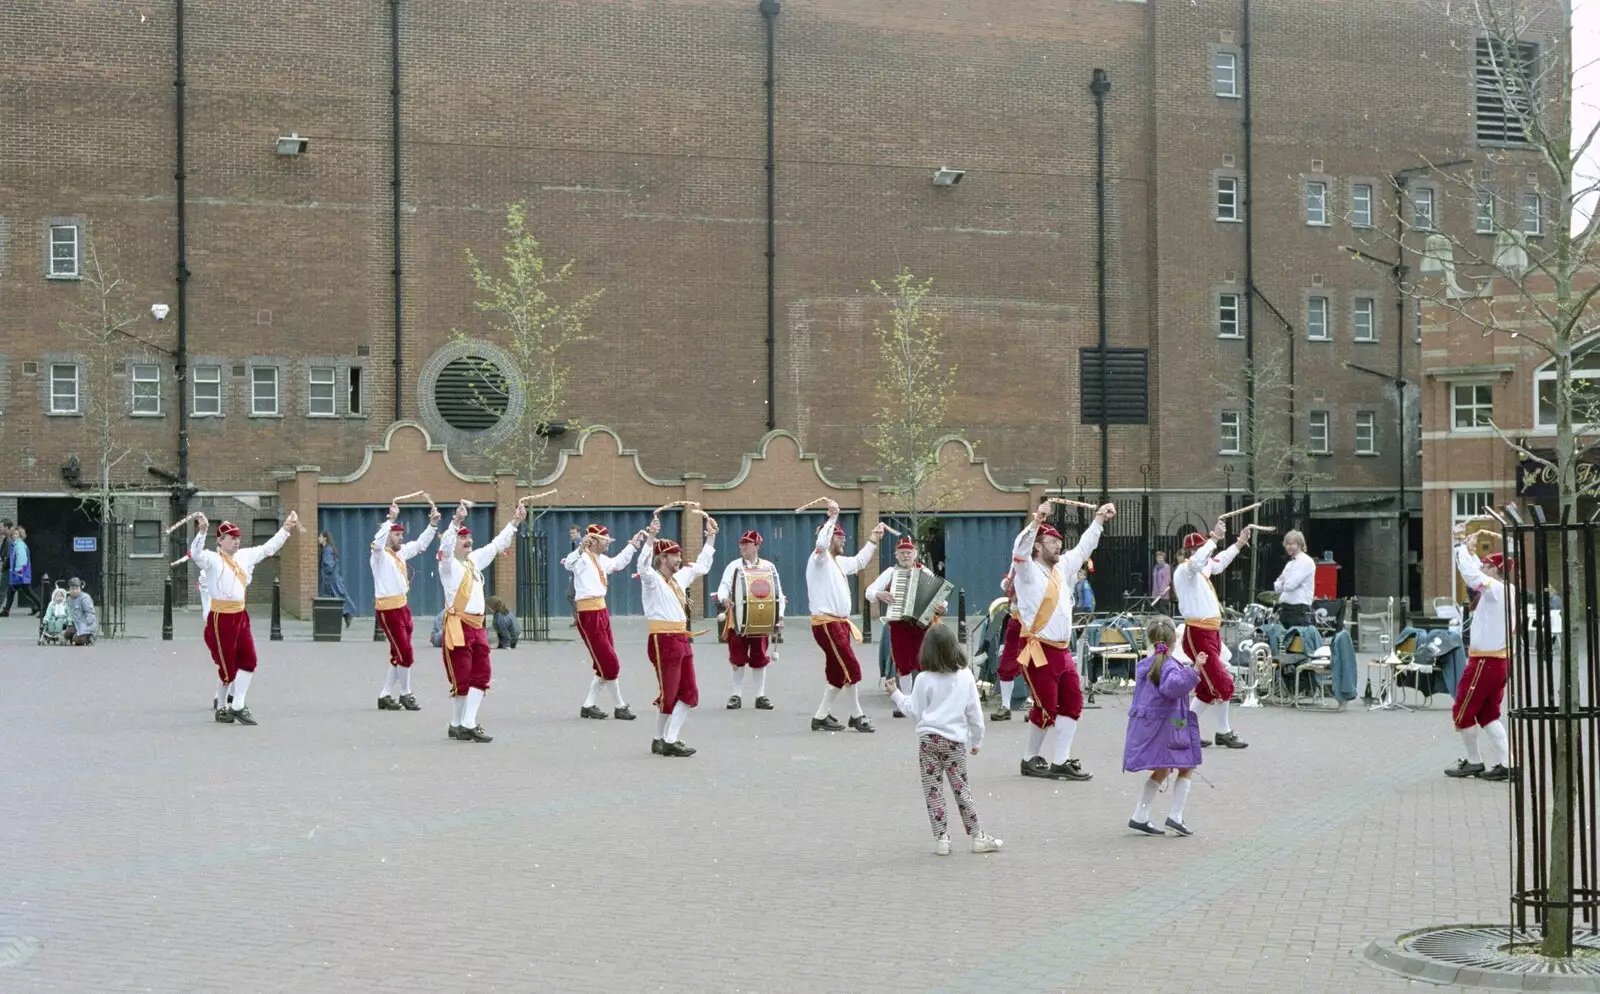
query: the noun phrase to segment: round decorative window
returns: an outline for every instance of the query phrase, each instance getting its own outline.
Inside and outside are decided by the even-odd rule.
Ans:
[[[429,358],[418,379],[418,404],[422,420],[434,438],[457,447],[478,450],[491,446],[507,437],[523,416],[526,401],[520,384],[512,373],[514,365],[505,351],[488,342],[468,340],[450,343]]]

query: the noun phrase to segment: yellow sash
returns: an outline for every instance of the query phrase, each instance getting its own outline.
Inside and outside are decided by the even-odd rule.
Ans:
[[[851,631],[854,641],[861,642],[863,637],[859,629],[850,618],[824,614],[811,614],[811,622],[814,627],[842,622],[848,625]]]
[[[246,609],[245,601],[233,601],[213,599],[210,602],[209,614],[232,614],[243,613]]]
[[[1499,658],[1508,658],[1508,652],[1506,648],[1496,649],[1468,649],[1468,657]]]
[[[378,597],[375,600],[375,606],[377,611],[383,611],[394,610],[406,606],[408,602],[407,594],[403,594]]]
[[[1197,629],[1208,630],[1220,630],[1221,624],[1221,617],[1211,617],[1213,618],[1193,619],[1184,619],[1184,624]]]
[[[237,565],[235,561],[229,555],[219,552],[218,555],[227,566],[231,569],[238,580],[242,588],[247,588],[249,583],[247,576],[243,569]]]
[[[607,606],[606,601],[604,597],[597,597],[593,598],[583,598],[575,600],[575,607],[578,612],[588,612],[605,610]]]
[[[1052,619],[1058,607],[1061,593],[1060,575],[1053,567],[1049,572],[1049,580],[1038,610],[1031,623],[1023,627],[1021,634],[1023,641],[1017,660],[1022,666],[1041,666],[1047,662],[1040,643],[1059,649],[1067,649],[1068,643],[1042,639],[1039,634]]]
[[[585,554],[594,566],[604,589],[608,589],[609,584],[606,572],[599,563],[598,559],[592,551],[586,550]]]
[[[706,634],[708,632],[689,632],[686,623],[669,621],[648,620],[647,625],[648,634],[654,635],[659,634],[687,634],[691,638]]]
[[[469,562],[461,582],[446,615],[444,630],[444,647],[447,651],[466,644],[462,624],[479,629],[484,627],[483,615],[466,615],[464,609],[470,598],[472,583],[477,573]]]

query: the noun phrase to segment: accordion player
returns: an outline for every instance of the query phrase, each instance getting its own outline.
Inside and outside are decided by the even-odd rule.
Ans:
[[[904,691],[909,692],[913,674],[918,671],[917,659],[927,628],[941,619],[953,585],[935,574],[916,559],[916,546],[908,536],[898,542],[895,549],[896,565],[883,571],[867,590],[867,595],[881,603],[880,616],[887,629],[897,677]]]

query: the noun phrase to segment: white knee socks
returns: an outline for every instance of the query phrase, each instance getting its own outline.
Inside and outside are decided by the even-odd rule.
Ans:
[[[456,696],[452,698],[452,716],[451,725],[455,727],[461,726],[465,704],[465,697],[461,696]]]
[[[1180,776],[1177,780],[1173,790],[1173,800],[1170,815],[1171,820],[1184,825],[1184,808],[1190,791],[1191,783],[1190,778]]]
[[[480,705],[484,698],[485,691],[475,688],[470,688],[465,696],[461,723],[463,727],[470,729],[477,727],[477,716]]]
[[[829,717],[834,704],[840,693],[840,688],[830,686],[826,689],[820,706],[814,717],[819,720]]]
[[[606,684],[600,676],[597,675],[592,678],[583,706],[584,708],[595,707],[600,689]]]
[[[382,689],[380,693],[380,697],[389,697],[393,695],[398,682],[398,673],[401,667],[391,665],[385,679]]]
[[[615,699],[615,704],[617,709],[626,708],[627,706],[620,689],[620,677],[619,679],[605,682]]]
[[[396,690],[403,696],[412,694],[411,683],[411,667],[395,667],[396,673]]]
[[[1138,823],[1145,823],[1149,821],[1151,807],[1162,784],[1152,778],[1147,778],[1144,783],[1139,800],[1133,813],[1132,820]]]
[[[766,675],[767,671],[765,667],[760,668],[752,668],[750,675],[754,683],[753,692],[753,696],[757,698],[765,696]]]
[[[666,727],[663,737],[665,743],[674,743],[678,741],[682,728],[690,709],[686,703],[680,701],[675,704]]]
[[[914,678],[915,674],[909,674],[897,677],[897,683],[901,693],[909,695],[912,691],[914,684]]]
[[[1193,698],[1192,708],[1196,717],[1197,729],[1200,733],[1204,738],[1204,718],[1211,705]]]
[[[229,707],[228,699],[229,683],[219,681],[219,687],[216,700],[216,707],[221,709]]]
[[[1052,753],[1052,762],[1056,765],[1061,765],[1066,763],[1070,757],[1070,750],[1075,734],[1077,723],[1074,719],[1061,716],[1056,718],[1055,727],[1055,738]]]
[[[1027,760],[1040,756],[1043,743],[1046,734],[1046,730],[1030,723],[1030,728],[1027,745],[1023,758]]]
[[[1010,710],[1012,704],[1015,680],[999,681],[999,708]]]
[[[744,692],[743,688],[745,681],[747,667],[743,666],[732,666],[732,696],[743,697]]]
[[[1483,727],[1489,741],[1489,747],[1484,750],[1487,764],[1491,767],[1498,765],[1509,766],[1509,746],[1507,732],[1502,720],[1497,719]]]
[[[1215,703],[1218,714],[1216,725],[1218,734],[1231,734],[1230,711],[1230,701],[1223,700]]]
[[[237,710],[245,707],[246,693],[253,677],[253,672],[240,670],[236,673],[236,677],[231,686],[231,692],[233,696],[233,702],[232,707]]]
[[[670,715],[657,712],[657,718],[655,739],[664,739],[669,721]]]
[[[1472,764],[1481,764],[1483,760],[1479,748],[1479,729],[1477,725],[1459,730],[1467,753],[1466,757],[1468,762]]]
[[[859,699],[859,683],[855,684],[851,684],[846,690],[848,694],[851,717],[862,717],[865,713]]]

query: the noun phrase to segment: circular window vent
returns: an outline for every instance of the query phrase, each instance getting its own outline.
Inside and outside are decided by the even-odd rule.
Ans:
[[[448,425],[460,431],[474,433],[489,431],[505,417],[510,403],[510,390],[506,377],[491,359],[468,355],[451,360],[439,371],[434,384],[434,401],[440,416]]]

